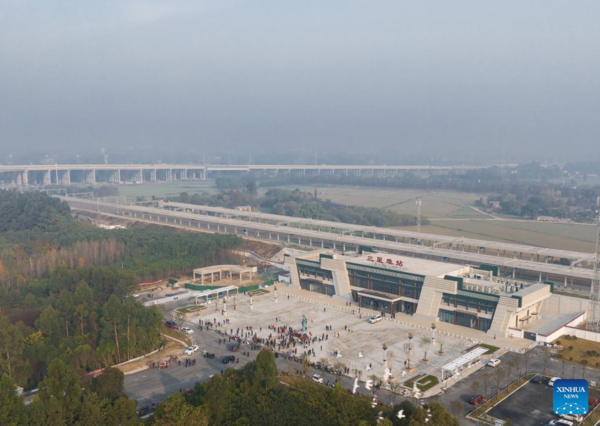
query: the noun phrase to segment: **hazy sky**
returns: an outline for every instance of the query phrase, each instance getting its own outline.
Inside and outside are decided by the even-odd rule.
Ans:
[[[4,0],[0,1],[0,152],[42,150],[58,147],[80,150],[121,149],[125,147],[207,149],[289,148],[412,151],[419,149],[437,152],[481,152],[505,149],[567,157],[600,158],[600,1],[378,0],[364,1],[342,0],[263,1],[194,0],[144,1]]]

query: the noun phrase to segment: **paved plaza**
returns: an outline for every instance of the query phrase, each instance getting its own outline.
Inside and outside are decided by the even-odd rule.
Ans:
[[[384,343],[393,356],[386,362],[399,382],[418,374],[429,373],[440,377],[442,366],[459,357],[468,348],[475,344],[470,339],[444,335],[444,355],[438,355],[439,346],[437,342],[431,345],[427,355],[429,361],[423,362],[424,350],[419,346],[423,337],[432,338],[432,331],[421,327],[384,320],[374,324],[367,323],[368,315],[363,311],[360,315],[357,306],[343,307],[325,305],[312,300],[304,300],[294,295],[285,294],[285,287],[279,294],[276,304],[273,292],[252,298],[252,309],[250,303],[250,296],[240,294],[236,299],[236,309],[232,297],[226,303],[226,318],[222,313],[223,301],[219,300],[216,310],[214,301],[199,313],[188,317],[191,323],[197,324],[199,319],[212,322],[221,323],[221,331],[236,333],[237,329],[251,326],[259,338],[267,338],[274,333],[268,326],[288,326],[301,331],[303,314],[307,319],[307,333],[312,333],[313,337],[329,336],[326,340],[317,341],[306,348],[297,345],[298,355],[308,350],[315,350],[310,361],[318,361],[323,358],[327,359],[330,365],[340,361],[352,370],[356,369],[363,371],[362,380],[373,374],[379,377],[384,375]],[[411,371],[406,371],[407,356],[405,346],[410,343],[412,350],[410,362]],[[224,324],[225,318],[229,319],[229,324]],[[336,351],[342,356],[334,357]],[[439,330],[435,333],[439,341]],[[409,339],[409,332],[414,338]]]

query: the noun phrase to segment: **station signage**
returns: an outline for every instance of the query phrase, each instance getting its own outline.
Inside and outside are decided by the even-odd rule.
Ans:
[[[376,264],[380,264],[388,266],[403,267],[403,262],[400,260],[396,260],[389,258],[385,258],[381,256],[377,256],[369,255],[367,257],[367,261],[372,262]]]

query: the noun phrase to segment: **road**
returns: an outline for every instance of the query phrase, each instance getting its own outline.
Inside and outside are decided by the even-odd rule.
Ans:
[[[231,354],[226,344],[219,344],[220,335],[212,331],[200,331],[195,327],[193,338],[200,347],[200,352],[195,355],[197,362],[195,366],[190,367],[174,364],[165,370],[152,369],[125,376],[125,391],[130,398],[137,400],[139,407],[149,405],[154,401],[160,402],[165,400],[169,394],[188,388],[193,388],[196,383],[208,380],[213,374],[218,373],[230,366],[239,368],[254,360],[258,352],[250,350],[247,345],[242,345],[240,351],[250,351],[250,357],[243,357],[239,352],[234,355],[240,358],[240,364],[227,365],[222,363],[222,357]],[[480,384],[478,393],[484,394],[482,374],[495,372],[491,367],[484,367],[454,385],[445,392],[435,397],[422,401],[426,402],[435,400],[441,403],[450,411],[452,401],[463,402],[464,415],[474,408],[467,403],[473,394],[472,385],[476,380]],[[544,373],[544,361],[540,347],[531,350],[528,372]],[[279,371],[294,371],[302,369],[298,363],[280,357],[275,359]],[[563,376],[563,364],[551,358],[548,362],[546,376]],[[582,378],[583,370],[581,366],[566,364],[564,378]],[[323,377],[325,383],[334,383],[336,379],[335,375],[309,368],[309,376],[318,373]],[[587,368],[585,372],[585,380],[600,382],[600,371]],[[393,394],[384,390],[375,391],[380,402],[390,403]],[[510,352],[501,357],[503,370],[507,373],[507,363],[518,355]],[[343,375],[340,380],[341,385],[348,389],[353,389],[354,379]],[[501,387],[516,379],[518,373],[515,367],[509,379],[507,376],[501,383]],[[202,358],[202,349],[217,354],[214,359]],[[364,387],[363,381],[357,392],[370,396],[373,392]],[[494,380],[489,379],[488,396],[496,391]],[[462,417],[461,424],[470,425],[476,423]],[[395,399],[396,405],[407,398],[399,395]],[[523,355],[521,373],[525,371]],[[414,398],[409,398],[410,402],[415,403]]]

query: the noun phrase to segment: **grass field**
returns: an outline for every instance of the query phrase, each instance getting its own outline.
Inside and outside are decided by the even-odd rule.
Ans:
[[[176,182],[169,182],[149,184],[131,185],[123,185],[118,187],[120,196],[135,197],[140,196],[149,197],[153,196],[162,197],[178,195],[183,192],[187,192],[190,194],[200,193],[204,192],[211,193],[217,192],[217,190],[214,186],[214,182],[210,181],[180,181]]]
[[[569,338],[571,336],[562,336],[553,343],[558,344],[558,342],[566,349],[565,354],[565,359],[567,363],[583,366],[582,361],[584,361],[585,366],[591,368],[600,369],[600,356],[596,355],[600,352],[600,343],[578,338],[577,339]],[[568,347],[573,347],[573,349],[569,351]],[[594,350],[593,355],[588,353]]]
[[[342,186],[323,186],[317,188],[318,197],[322,199],[328,199],[333,202],[350,205],[388,209],[399,213],[416,215],[416,199],[421,196],[422,202],[422,215],[431,218],[485,218],[490,217],[469,207],[480,197],[476,194],[445,192],[429,192],[410,190],[388,189]],[[314,192],[315,187],[303,186],[287,186],[283,189],[298,189],[308,192]],[[261,188],[262,193],[271,188]]]
[[[543,223],[530,221],[500,220],[442,220],[432,220],[430,225],[421,227],[422,232],[444,235],[513,243],[584,252],[593,252],[595,248],[595,237],[593,227],[588,225]],[[401,227],[405,230],[415,230],[415,227]]]

